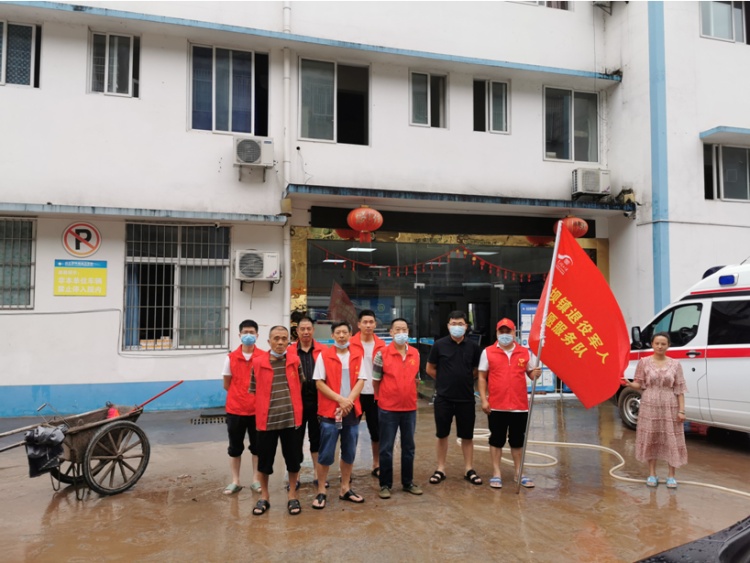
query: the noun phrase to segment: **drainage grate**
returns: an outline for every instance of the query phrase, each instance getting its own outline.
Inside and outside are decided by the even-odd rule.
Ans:
[[[225,423],[225,414],[219,415],[201,415],[197,418],[190,419],[190,424],[196,425],[209,424],[214,424],[218,423],[223,424]]]

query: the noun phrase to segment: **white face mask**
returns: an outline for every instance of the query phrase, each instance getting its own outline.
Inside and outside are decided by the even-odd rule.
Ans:
[[[498,334],[497,337],[499,343],[503,346],[507,346],[514,342],[514,338],[512,334]]]
[[[403,345],[407,343],[409,338],[409,337],[408,333],[397,333],[393,338],[397,345]]]
[[[336,348],[343,350],[348,348],[349,346],[349,342],[348,341],[342,344],[336,342],[333,344],[337,347]]]
[[[449,331],[451,335],[455,338],[459,338],[463,337],[466,331],[466,326],[461,326],[456,325],[452,326],[449,326]]]

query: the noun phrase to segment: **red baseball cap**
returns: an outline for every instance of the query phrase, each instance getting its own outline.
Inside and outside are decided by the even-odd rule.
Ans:
[[[511,331],[515,331],[516,327],[513,321],[507,318],[503,318],[497,323],[496,330],[498,330],[502,327],[506,327],[510,329]]]

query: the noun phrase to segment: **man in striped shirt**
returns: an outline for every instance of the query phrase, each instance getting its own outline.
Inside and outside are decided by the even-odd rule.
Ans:
[[[256,422],[258,449],[258,469],[261,485],[261,497],[253,510],[253,515],[263,515],[270,507],[268,481],[272,473],[277,446],[280,440],[290,484],[297,481],[302,457],[302,436],[298,429],[302,421],[302,407],[301,384],[303,376],[299,359],[293,347],[289,348],[289,332],[285,326],[273,326],[269,333],[270,352],[253,360],[249,392],[256,396]],[[298,515],[301,510],[296,487],[289,487],[287,512],[292,515]]]

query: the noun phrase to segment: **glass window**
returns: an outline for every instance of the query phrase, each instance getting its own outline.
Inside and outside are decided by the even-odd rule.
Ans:
[[[0,21],[0,84],[13,84],[39,87],[39,78],[38,73],[41,37],[41,26],[17,24]]]
[[[507,83],[502,82],[482,81],[478,80],[474,82],[474,131],[481,131],[504,132],[508,132],[507,119]]]
[[[228,314],[230,230],[225,227],[174,226],[143,224],[128,224],[126,228],[126,259],[124,349],[135,350],[166,350],[176,348],[225,348],[228,344]]]
[[[192,86],[191,116],[193,129],[246,133],[264,136],[268,135],[268,55],[260,53],[194,45],[191,50]]]
[[[745,2],[737,1],[701,1],[701,32],[703,36],[738,42],[745,42],[746,38],[747,13],[745,9]]]
[[[301,80],[300,85],[300,136],[304,138],[336,141],[345,144],[367,145],[369,141],[369,68],[360,66],[352,66],[328,62],[302,59],[300,69]]]
[[[0,218],[0,308],[4,309],[15,308],[32,308],[34,304],[35,252],[35,222],[30,220],[8,219]]]
[[[697,303],[687,305],[679,306],[667,311],[653,323],[642,332],[642,342],[645,348],[651,348],[650,342],[652,335],[658,332],[667,332],[670,337],[672,347],[678,347],[687,345],[696,335],[698,330],[702,308],[702,304]]]
[[[446,128],[446,76],[411,72],[411,123],[417,125],[426,125],[431,127]]]
[[[749,154],[748,149],[743,148],[725,147],[721,147],[722,175],[721,190],[722,198],[727,199],[733,199],[746,200],[750,199],[750,175],[748,170]]]
[[[739,301],[714,301],[712,305],[709,326],[708,345],[741,344],[750,344],[750,300],[741,300]]]
[[[136,37],[104,33],[93,33],[91,49],[91,70],[90,91],[94,92],[134,97],[138,97],[139,81],[140,38]]]
[[[550,159],[569,160],[584,162],[599,162],[598,147],[599,143],[598,130],[598,94],[592,93],[576,92],[569,90],[545,88],[545,157]]]

